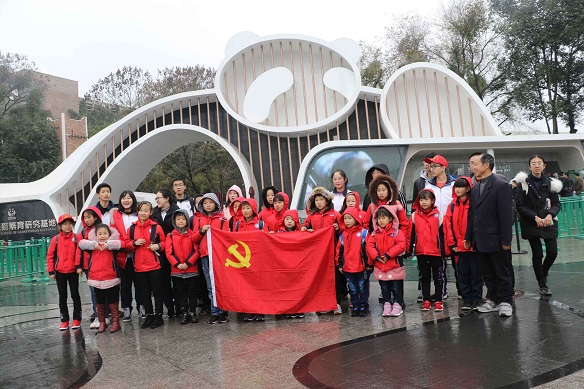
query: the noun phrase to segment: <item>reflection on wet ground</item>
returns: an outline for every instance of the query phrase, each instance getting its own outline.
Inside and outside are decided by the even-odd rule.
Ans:
[[[561,239],[560,255],[550,274],[550,287],[554,294],[549,301],[540,301],[529,254],[514,257],[517,290],[525,291],[516,297],[514,316],[504,319],[492,314],[461,314],[453,282],[449,282],[449,298],[442,313],[421,312],[415,300],[417,293],[415,262],[409,264],[406,285],[406,314],[398,318],[381,318],[381,305],[376,302],[380,287],[373,282],[370,301],[372,314],[365,318],[351,318],[347,313],[340,316],[308,314],[304,319],[291,319],[269,316],[265,323],[247,323],[233,313],[228,324],[207,325],[204,316],[200,323],[180,326],[180,319],[165,319],[165,326],[155,330],[140,330],[137,316],[117,334],[95,334],[85,319],[81,330],[59,333],[56,285],[52,284],[26,285],[15,282],[0,282],[0,387],[116,387],[223,387],[227,388],[370,387],[517,387],[584,388],[584,341],[584,263],[579,256],[584,250],[584,240]],[[87,286],[83,282],[80,287],[84,304],[84,318],[91,314]]]

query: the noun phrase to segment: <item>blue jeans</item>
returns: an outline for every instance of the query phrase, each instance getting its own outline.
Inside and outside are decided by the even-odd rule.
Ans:
[[[210,275],[209,262],[209,256],[205,256],[201,258],[201,262],[205,279],[207,284],[208,294],[211,301],[211,311],[212,315],[219,315],[225,311],[213,305],[213,292]]]
[[[380,286],[384,303],[397,303],[404,306],[403,294],[404,280],[394,280],[392,281],[379,281]]]
[[[366,306],[368,302],[369,295],[368,280],[367,273],[364,271],[359,273],[344,273],[347,283],[349,291],[351,302],[353,307]]]

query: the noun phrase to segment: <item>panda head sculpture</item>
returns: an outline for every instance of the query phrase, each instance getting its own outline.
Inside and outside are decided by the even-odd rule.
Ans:
[[[243,124],[265,132],[313,133],[328,125],[333,124],[353,109],[359,95],[361,84],[359,67],[360,49],[357,43],[347,38],[343,38],[330,42],[297,35],[282,35],[262,37],[250,32],[243,32],[232,37],[226,46],[226,56],[218,69],[215,81],[215,89],[220,102],[230,115]]]

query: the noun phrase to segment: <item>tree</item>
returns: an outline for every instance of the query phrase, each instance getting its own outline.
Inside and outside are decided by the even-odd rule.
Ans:
[[[184,92],[200,90],[213,88],[216,71],[212,68],[199,65],[193,66],[167,68],[158,71],[158,77],[154,80],[150,80],[143,88],[143,92],[146,102],[150,102],[165,97]]]
[[[505,52],[502,37],[497,28],[496,19],[486,0],[453,0],[445,6],[440,14],[438,21],[438,30],[431,42],[427,46],[431,58],[444,65],[465,80],[490,110],[494,117],[498,119],[499,125],[512,118],[512,99],[507,84],[507,67],[503,65]]]
[[[33,62],[29,61],[27,57],[23,55],[14,53],[4,53],[0,52],[0,117],[5,115],[12,109],[24,105],[32,94],[37,90],[43,90],[45,86],[44,80],[35,74],[35,66]]]
[[[526,110],[529,118],[534,121],[540,119],[545,120],[549,133],[558,133],[558,119],[564,120],[570,128],[570,132],[576,132],[575,126],[584,103],[584,80],[582,75],[584,67],[584,0],[536,0],[529,2],[514,0],[492,0],[492,5],[502,19],[501,30],[505,38],[505,44],[510,53],[506,62],[512,84],[513,96],[521,107]]]
[[[85,100],[100,103],[115,111],[119,111],[122,116],[127,114],[145,104],[144,86],[151,82],[151,76],[149,72],[138,67],[128,66],[121,68],[100,80],[90,88],[89,92],[85,94]]]
[[[185,180],[191,194],[195,193],[218,192],[223,194],[232,184],[242,184],[242,178],[236,163],[227,151],[219,144],[213,141],[206,141],[186,145],[176,150],[159,163],[140,184],[137,190],[148,192],[155,192],[163,187],[169,187],[172,180],[179,177]]]
[[[54,130],[46,120],[51,114],[42,108],[42,91],[36,89],[27,94],[26,104],[16,107],[12,107],[8,113],[0,118],[0,157],[2,161],[2,169],[0,169],[0,182],[4,183],[15,182],[29,182],[42,178],[56,168],[59,162],[58,158],[59,152],[59,141]]]

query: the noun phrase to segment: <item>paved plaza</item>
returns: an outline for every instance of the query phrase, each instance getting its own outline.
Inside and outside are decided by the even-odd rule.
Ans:
[[[584,240],[565,238],[559,240],[559,258],[550,273],[549,282],[553,295],[549,300],[541,300],[531,266],[530,254],[514,255],[516,286],[515,311],[511,318],[499,318],[496,314],[462,313],[450,267],[449,294],[443,313],[421,312],[416,302],[417,288],[415,262],[408,260],[405,298],[407,306],[404,317],[382,319],[378,283],[371,282],[371,316],[355,319],[346,313],[340,316],[308,314],[304,319],[290,319],[268,315],[266,322],[245,322],[234,313],[226,324],[209,325],[204,315],[197,324],[180,325],[180,319],[166,319],[163,328],[141,330],[136,314],[131,323],[122,323],[122,332],[98,334],[89,329],[90,299],[86,282],[81,283],[84,318],[81,330],[59,332],[58,294],[55,284],[25,284],[15,281],[0,282],[0,388],[54,387],[121,388],[157,388],[180,387],[216,388],[353,388],[357,387],[404,388],[584,388]],[[342,307],[347,312],[348,301]]]

